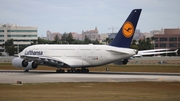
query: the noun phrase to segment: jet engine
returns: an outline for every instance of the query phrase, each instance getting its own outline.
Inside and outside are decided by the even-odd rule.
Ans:
[[[39,64],[33,61],[29,62],[20,58],[21,57],[17,57],[12,60],[12,65],[17,68],[24,68],[25,70],[29,70],[36,69],[38,65]]]
[[[112,64],[119,65],[125,65],[129,62],[128,59],[124,59],[124,60],[117,61]]]

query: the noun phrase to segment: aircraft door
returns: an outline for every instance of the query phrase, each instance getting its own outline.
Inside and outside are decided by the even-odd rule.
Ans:
[[[82,57],[82,65],[84,66],[88,66],[89,65],[87,61],[86,62],[87,56],[84,54]]]
[[[98,56],[100,61],[104,60],[103,59],[103,58],[102,54],[98,54],[100,55]]]
[[[61,57],[64,59],[66,59],[66,55],[65,54]]]
[[[80,49],[78,46],[76,49],[76,53],[79,53]]]
[[[96,47],[94,45],[91,49],[91,53],[94,53],[96,49]]]

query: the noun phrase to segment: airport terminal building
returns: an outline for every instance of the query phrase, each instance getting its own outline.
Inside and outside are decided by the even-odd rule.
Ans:
[[[96,41],[94,40],[99,39],[99,36],[97,27],[95,27],[95,30],[92,30],[82,31],[82,40],[86,39],[85,38],[86,35],[91,41]]]
[[[4,52],[4,48],[2,48],[2,44],[6,42],[9,39],[13,39],[14,41],[15,46],[24,45],[29,45],[35,41],[37,41],[38,37],[38,28],[36,27],[32,27],[20,26],[13,24],[4,24],[0,25],[0,52]]]
[[[164,29],[164,34],[154,34],[155,42],[155,47],[156,49],[161,48],[165,48],[176,49],[180,48],[180,29],[178,28],[173,28],[175,29],[172,28],[170,29]]]

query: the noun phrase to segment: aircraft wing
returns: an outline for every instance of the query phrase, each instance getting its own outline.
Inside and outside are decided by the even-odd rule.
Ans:
[[[138,51],[138,54],[134,55],[134,57],[141,57],[145,55],[154,55],[161,54],[172,53],[176,53],[177,54],[178,49],[174,51],[166,51],[170,49],[156,49],[154,50],[148,50]]]
[[[72,59],[74,58],[70,59],[64,59],[61,57],[52,57],[40,56],[26,55],[22,55],[20,56],[23,60],[24,59],[28,61],[36,61],[40,64],[46,65],[48,66],[59,67],[57,66],[62,67],[78,67],[82,66],[82,61],[84,65],[85,63],[86,65],[90,63],[87,63],[87,62],[80,59]]]

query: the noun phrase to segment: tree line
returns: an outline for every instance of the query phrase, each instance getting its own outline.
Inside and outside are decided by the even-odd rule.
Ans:
[[[61,36],[61,40],[58,35],[55,36],[53,41],[47,40],[40,38],[38,38],[38,44],[87,44],[91,43],[94,44],[100,44],[97,38],[95,41],[90,40],[86,35],[85,38],[83,41],[75,39],[73,37],[71,33],[65,33]]]
[[[55,36],[53,41],[44,39],[39,37],[38,38],[37,42],[36,40],[33,40],[30,45],[15,45],[13,42],[15,41],[12,39],[10,39],[6,41],[6,42],[2,44],[2,48],[4,48],[6,53],[8,53],[9,56],[13,56],[13,55],[18,53],[18,51],[20,52],[27,47],[31,45],[40,44],[91,44],[89,43],[96,44],[102,44],[100,43],[99,42],[97,38],[95,41],[90,40],[86,35],[85,38],[83,41],[75,39],[73,37],[71,33],[64,33],[61,38],[61,40],[58,35]],[[3,53],[0,53],[0,57],[2,54]]]
[[[153,38],[148,38],[139,40],[137,41],[138,40],[133,40],[130,47],[131,48],[139,50],[145,50],[150,49],[154,49],[154,44],[152,43],[154,38],[152,37]],[[106,40],[104,40],[106,43],[107,44],[111,43],[113,40],[114,39],[106,38]]]

